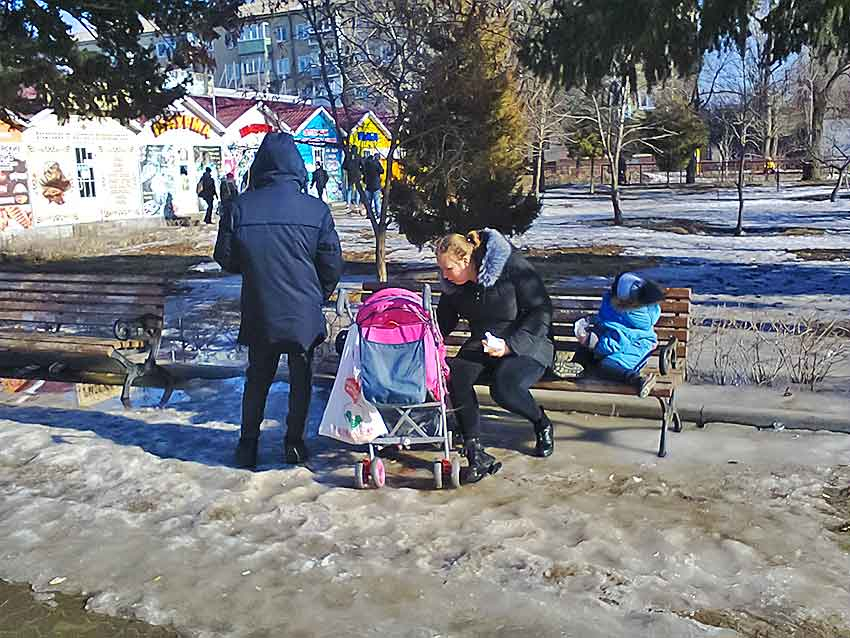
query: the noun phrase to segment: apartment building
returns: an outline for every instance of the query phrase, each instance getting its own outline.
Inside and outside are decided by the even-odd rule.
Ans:
[[[227,34],[215,41],[213,50],[216,63],[215,86],[220,87],[293,95],[306,99],[327,97],[319,63],[320,37],[328,37],[331,28],[320,29],[317,34],[311,27],[298,0],[248,2],[240,8],[242,27],[237,34]],[[333,94],[338,95],[341,91],[341,80],[338,70],[331,68],[329,72]]]

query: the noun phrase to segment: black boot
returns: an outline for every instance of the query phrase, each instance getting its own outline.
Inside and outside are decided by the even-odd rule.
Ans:
[[[541,417],[539,421],[534,424],[534,428],[536,440],[535,452],[538,457],[548,457],[553,453],[554,448],[553,425],[543,409],[541,407]]]
[[[235,453],[235,464],[237,468],[244,469],[252,469],[256,467],[257,461],[258,439],[240,438]]]
[[[464,478],[464,483],[474,483],[479,481],[487,475],[494,474],[500,470],[502,466],[493,456],[485,452],[480,442],[477,438],[470,438],[465,442],[464,449],[464,454],[467,458],[468,464]]]
[[[284,443],[284,462],[291,465],[300,465],[305,463],[309,457],[309,453],[304,443],[303,439],[289,441],[287,438]]]

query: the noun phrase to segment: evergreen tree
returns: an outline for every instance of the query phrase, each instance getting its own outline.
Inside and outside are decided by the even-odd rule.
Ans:
[[[695,150],[706,145],[708,140],[708,128],[701,118],[696,115],[690,105],[676,99],[670,99],[659,103],[646,119],[646,123],[656,134],[656,139],[648,144],[650,151],[656,159],[656,163],[661,170],[666,171],[669,186],[669,172],[683,169],[689,162]]]
[[[412,104],[401,135],[406,179],[395,186],[392,192],[392,204],[402,232],[417,246],[444,233],[489,226],[508,234],[525,231],[539,212],[537,199],[519,192],[519,184],[525,162],[525,122],[517,94],[515,73],[507,26],[507,16],[496,14],[485,4],[457,0],[453,3],[454,17],[434,30],[431,40],[434,55],[428,67],[421,91]]]
[[[63,120],[73,113],[86,117],[110,116],[125,121],[141,116],[153,118],[185,93],[185,87],[169,78],[168,71],[198,65],[206,68],[212,63],[206,44],[218,37],[217,28],[233,28],[236,24],[236,11],[242,0],[127,0],[100,2],[81,0],[63,0],[45,2],[34,1],[6,2],[0,8],[0,32],[4,36],[0,54],[0,120],[50,107]],[[169,67],[161,66],[154,50],[139,41],[143,31],[143,18],[155,26],[160,36],[173,38],[175,46]],[[95,37],[96,51],[82,50],[71,32],[70,17]]]

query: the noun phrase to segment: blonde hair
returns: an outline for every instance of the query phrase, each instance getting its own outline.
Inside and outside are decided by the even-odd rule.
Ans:
[[[467,262],[472,260],[476,255],[482,244],[482,239],[479,231],[473,230],[464,235],[454,233],[446,235],[438,240],[435,246],[436,252],[438,256],[448,253],[453,258],[459,261]]]

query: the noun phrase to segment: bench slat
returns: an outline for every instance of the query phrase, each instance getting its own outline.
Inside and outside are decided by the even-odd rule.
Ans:
[[[0,332],[0,339],[23,342],[40,343],[55,343],[61,345],[80,343],[130,349],[145,347],[145,340],[137,339],[118,340],[113,338],[96,337],[85,335],[74,335],[42,331],[4,330]]]
[[[370,281],[362,283],[363,291],[374,292],[389,287],[401,287],[420,292],[424,283],[430,284],[434,294],[440,294],[440,284],[435,278],[425,280],[401,280],[385,283]],[[608,288],[598,287],[577,287],[547,286],[547,291],[551,297],[600,297],[606,292]],[[667,300],[692,300],[691,288],[670,287],[665,289]]]
[[[110,356],[116,348],[111,345],[76,343],[67,343],[11,340],[0,338],[0,351],[4,352],[19,353],[24,353],[32,351],[61,353],[64,352],[84,354],[94,354],[106,356]]]
[[[659,340],[666,341],[673,337],[677,337],[680,341],[687,342],[689,338],[689,330],[682,328],[670,328],[661,326],[657,324],[655,328],[656,335],[658,336]],[[574,324],[570,323],[553,323],[552,328],[552,332],[556,337],[561,336],[571,337],[574,336]],[[468,324],[465,320],[461,320],[453,334],[460,333],[469,335],[469,328]]]
[[[578,342],[574,340],[556,339],[554,343],[556,352],[576,352],[579,348]],[[461,345],[463,345],[468,337],[452,335],[446,338],[447,354],[455,355]],[[687,355],[687,349],[686,344],[679,342],[676,347],[676,353],[679,358],[685,358]],[[653,350],[653,356],[657,356],[658,348]]]
[[[133,295],[101,295],[95,294],[90,291],[86,293],[69,293],[45,292],[29,290],[13,291],[0,290],[0,307],[5,307],[5,301],[28,301],[64,303],[80,303],[88,305],[126,305],[137,304],[145,306],[164,306],[165,297],[161,295],[147,295],[143,296]]]
[[[122,314],[85,314],[58,312],[23,311],[6,311],[0,310],[0,321],[31,323],[40,323],[88,326],[113,326],[116,320],[123,320],[135,318]]]
[[[161,317],[163,313],[163,305],[120,305],[116,304],[102,305],[90,305],[67,303],[41,302],[26,300],[28,301],[3,301],[2,306],[3,311],[10,312],[14,310],[25,311],[67,313],[73,313],[83,315],[100,315],[104,314],[113,315],[122,315],[129,318],[141,317],[146,314],[150,314]]]
[[[537,383],[533,388],[560,391],[588,392],[636,396],[636,391],[633,386],[591,378],[575,380],[560,379],[556,380],[544,380]],[[682,383],[680,373],[658,378],[650,396],[654,397],[669,398],[676,387]]]
[[[81,294],[90,293],[94,290],[104,294],[117,295],[146,295],[164,297],[166,292],[166,287],[152,284],[144,284],[140,285],[127,283],[109,284],[88,284],[84,282],[66,282],[68,283],[33,281],[0,281],[0,290],[12,291],[19,290],[33,290],[37,291]]]
[[[10,272],[0,271],[0,281],[32,281],[77,282],[110,283],[116,282],[132,284],[147,284],[166,285],[166,281],[161,276],[151,275],[140,275],[121,273],[116,273],[107,275],[89,274],[45,273]]]

